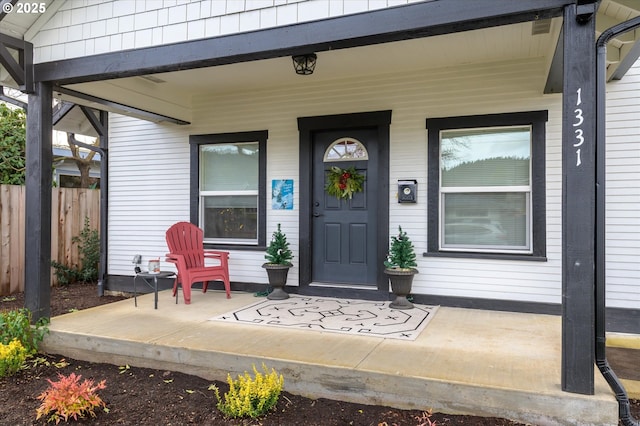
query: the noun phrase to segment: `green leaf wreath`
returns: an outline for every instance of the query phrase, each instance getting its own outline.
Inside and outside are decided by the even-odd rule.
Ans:
[[[329,195],[344,199],[347,198],[351,199],[354,193],[361,192],[363,191],[363,185],[365,178],[363,174],[358,173],[354,167],[350,167],[346,169],[342,169],[336,166],[332,166],[328,172],[327,183],[325,189]]]

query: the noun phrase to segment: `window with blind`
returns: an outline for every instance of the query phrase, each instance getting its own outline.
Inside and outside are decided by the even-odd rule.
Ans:
[[[544,233],[538,235],[544,228],[544,124],[547,112],[522,113],[427,120],[429,143],[429,232],[429,252],[446,253],[464,252],[529,256],[544,256]]]
[[[260,245],[264,239],[262,228],[265,214],[264,173],[264,154],[266,138],[266,132],[249,132],[234,134],[191,136],[191,142],[196,148],[198,174],[196,191],[191,190],[193,195],[197,192],[198,220],[199,226],[203,229],[205,243],[221,245]]]
[[[257,142],[205,145],[200,146],[200,190],[201,226],[204,231],[204,237],[206,241],[217,242],[236,242],[257,243],[258,185],[259,148]]]

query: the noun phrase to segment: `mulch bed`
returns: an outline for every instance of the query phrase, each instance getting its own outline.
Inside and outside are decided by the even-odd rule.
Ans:
[[[190,424],[207,425],[324,425],[364,425],[381,426],[404,425],[429,425],[424,412],[415,410],[400,410],[389,407],[349,403],[325,399],[310,399],[283,392],[275,410],[263,418],[255,420],[225,420],[215,406],[215,396],[209,388],[212,383],[218,386],[222,395],[228,389],[228,385],[176,372],[89,362],[67,359],[57,355],[41,355],[30,362],[30,367],[13,376],[0,379],[0,425],[46,425],[46,420],[36,421],[36,410],[40,402],[36,397],[48,387],[47,379],[56,380],[58,374],[69,375],[72,371],[96,382],[106,380],[106,389],[99,391],[99,395],[106,402],[109,412],[98,412],[96,418],[80,421],[76,424],[107,425],[186,425]],[[52,288],[51,299],[51,312],[54,317],[72,311],[122,300],[125,296],[98,296],[95,285],[74,284],[67,287]],[[434,412],[429,419],[437,425],[521,425],[505,419],[449,415]],[[0,296],[0,311],[24,307],[24,294],[17,294],[10,297]],[[632,400],[634,417],[640,416],[640,403]]]

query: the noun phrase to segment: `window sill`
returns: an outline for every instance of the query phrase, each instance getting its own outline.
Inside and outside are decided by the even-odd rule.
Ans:
[[[218,244],[204,243],[204,249],[214,250],[237,251],[266,251],[266,246],[247,245],[233,244],[234,245],[228,244]]]
[[[438,252],[425,252],[421,255],[424,257],[437,257],[460,258],[486,259],[503,260],[526,261],[546,262],[549,259],[545,256],[522,254],[487,253],[469,252],[445,252],[442,251]]]

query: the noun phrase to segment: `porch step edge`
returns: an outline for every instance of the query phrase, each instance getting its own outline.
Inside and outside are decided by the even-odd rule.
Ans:
[[[199,376],[209,380],[225,381],[228,375],[240,374],[263,362],[285,376],[285,390],[307,397],[337,399],[355,403],[384,405],[402,409],[433,410],[444,413],[502,417],[526,423],[545,425],[618,425],[617,404],[613,395],[600,395],[590,396],[566,393],[549,395],[526,391],[469,384],[448,382],[440,379],[414,377],[350,368],[314,364],[284,359],[271,359],[253,355],[191,349],[145,342],[126,341],[103,337],[52,330],[40,346],[44,352],[58,354],[79,360],[157,369],[165,369]]]

